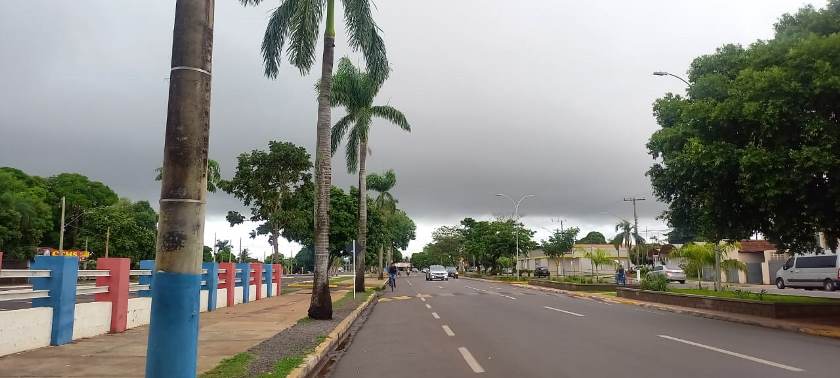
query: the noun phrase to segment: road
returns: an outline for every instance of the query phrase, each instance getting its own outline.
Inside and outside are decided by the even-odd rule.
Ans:
[[[334,378],[371,376],[374,372],[405,377],[469,377],[478,374],[491,377],[609,377],[613,376],[678,377],[824,377],[837,375],[840,341],[788,332],[653,310],[631,305],[613,304],[511,286],[467,279],[427,282],[423,276],[398,279],[398,290],[384,294],[331,372]]]

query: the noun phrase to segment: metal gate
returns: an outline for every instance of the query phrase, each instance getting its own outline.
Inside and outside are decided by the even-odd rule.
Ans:
[[[762,263],[746,263],[746,279],[748,284],[763,284]]]
[[[727,270],[726,275],[727,280],[725,281],[728,283],[739,283],[739,272],[737,268],[732,268]]]
[[[768,261],[769,269],[770,280],[771,284],[775,283],[775,281],[777,277],[777,272],[784,264],[786,260],[782,259],[773,259],[775,260],[770,260]]]

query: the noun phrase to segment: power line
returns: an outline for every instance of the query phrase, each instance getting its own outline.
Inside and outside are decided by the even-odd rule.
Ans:
[[[622,199],[626,202],[632,202],[633,204],[633,209],[634,225],[635,233],[638,237],[639,234],[638,225],[638,220],[636,202],[638,201],[642,201],[647,200],[643,197],[637,197],[633,196],[633,197]]]

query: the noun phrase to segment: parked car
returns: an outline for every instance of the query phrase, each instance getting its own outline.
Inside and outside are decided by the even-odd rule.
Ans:
[[[796,256],[789,258],[781,268],[777,271],[776,286],[780,289],[787,287],[812,288],[820,287],[827,291],[833,291],[840,288],[840,267],[837,255],[827,254],[823,255],[803,256]]]
[[[429,267],[429,268],[426,274],[426,280],[429,281],[440,279],[439,280],[448,280],[448,274],[445,268],[441,265],[433,265]]]
[[[450,267],[446,267],[446,272],[447,270],[448,277],[452,277],[456,279],[458,279],[458,272],[456,268],[451,266]]]
[[[421,272],[425,274],[426,273],[428,273],[429,269],[427,268],[423,268],[422,267]]]
[[[686,280],[686,275],[684,271],[680,268],[676,267],[670,267],[662,265],[655,265],[651,271],[647,273],[648,276],[659,275],[666,277],[669,281],[674,282],[678,282],[684,284]]]
[[[550,273],[547,267],[539,266],[540,267],[536,267],[533,273],[535,277],[539,278],[540,277],[549,277]]]

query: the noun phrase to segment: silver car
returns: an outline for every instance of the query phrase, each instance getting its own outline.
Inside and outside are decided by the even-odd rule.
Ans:
[[[431,265],[428,272],[426,274],[426,281],[439,280],[444,280],[448,281],[448,273],[444,266],[438,265]]]
[[[670,281],[674,282],[675,281],[684,284],[686,280],[686,274],[681,268],[677,267],[670,267],[662,265],[657,265],[647,274],[651,276],[656,275],[660,275],[666,277]]]

